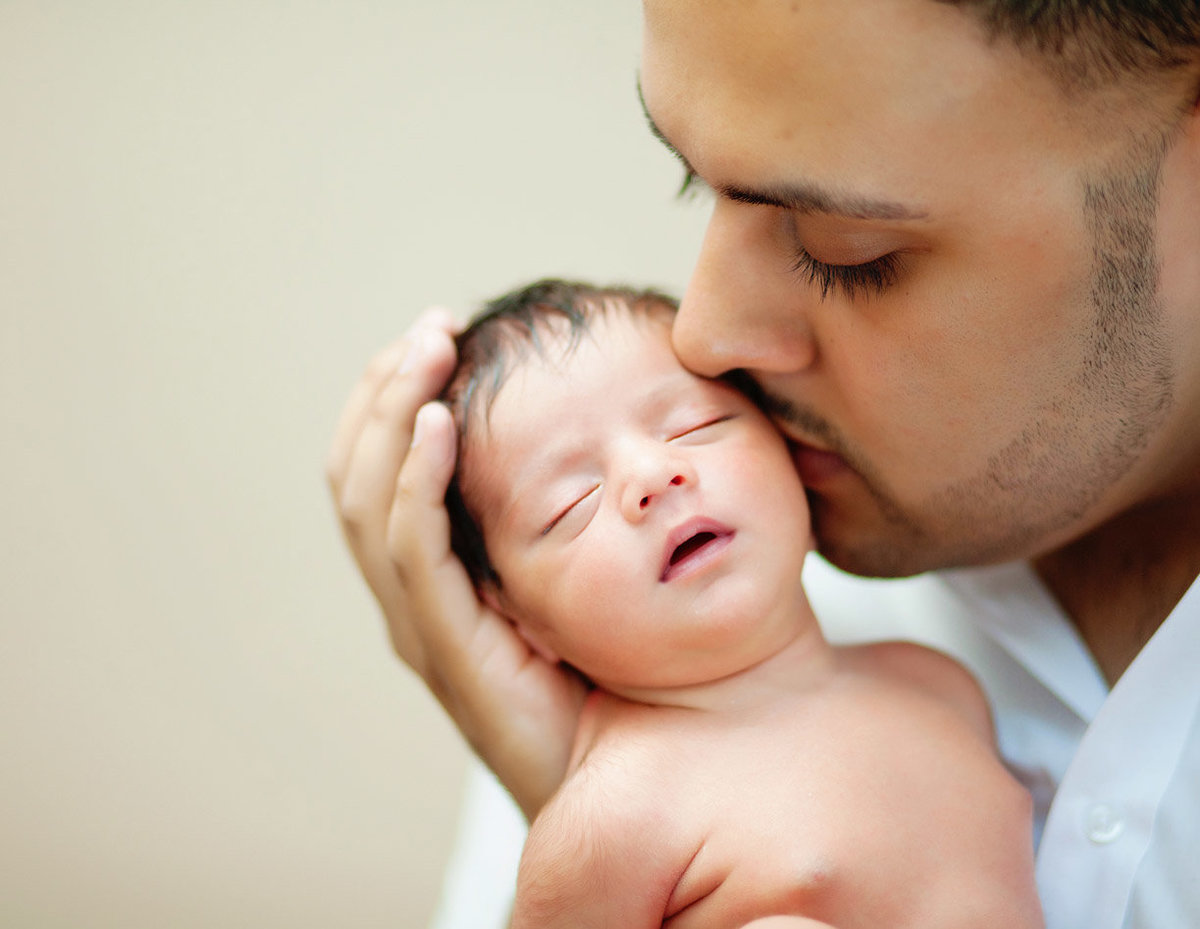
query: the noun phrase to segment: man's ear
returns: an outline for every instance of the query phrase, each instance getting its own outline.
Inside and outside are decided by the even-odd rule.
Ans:
[[[494,583],[486,583],[480,587],[479,594],[485,605],[509,621],[517,633],[533,652],[552,665],[557,665],[561,659],[554,650],[549,647],[540,635],[526,624],[514,617],[506,605],[503,597]]]

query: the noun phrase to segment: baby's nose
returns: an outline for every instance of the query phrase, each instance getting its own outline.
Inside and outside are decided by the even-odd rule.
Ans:
[[[647,508],[655,495],[649,494],[640,498],[639,504],[639,508],[643,510]],[[685,481],[684,476],[676,474],[668,482],[668,486],[677,486],[682,485]]]
[[[657,472],[646,472],[637,475],[628,483],[623,496],[623,510],[626,517],[632,521],[640,520],[660,499],[665,492],[674,487],[683,487],[693,480],[686,468],[673,467],[665,469],[660,468]]]

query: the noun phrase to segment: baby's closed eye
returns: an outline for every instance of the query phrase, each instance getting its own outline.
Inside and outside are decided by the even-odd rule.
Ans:
[[[703,418],[698,422],[672,434],[669,441],[681,444],[689,444],[695,442],[707,441],[719,434],[718,427],[735,419],[737,414],[731,413],[724,413]]]
[[[595,511],[595,506],[598,502],[600,485],[596,484],[578,496],[572,498],[568,504],[557,512],[541,530],[540,535],[545,536],[556,530],[566,532],[574,528],[576,533],[582,529]]]

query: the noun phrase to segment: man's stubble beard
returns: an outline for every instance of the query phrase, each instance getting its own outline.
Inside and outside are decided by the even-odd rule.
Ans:
[[[1089,516],[1108,490],[1134,467],[1170,409],[1174,394],[1174,378],[1161,305],[1157,297],[1159,272],[1155,228],[1161,170],[1167,146],[1163,139],[1137,145],[1119,166],[1083,180],[1082,215],[1092,239],[1092,270],[1088,287],[1093,312],[1084,357],[1062,391],[1041,404],[1039,415],[996,451],[976,474],[937,489],[916,506],[904,506],[890,493],[880,470],[844,451],[873,501],[880,529],[870,538],[846,538],[838,531],[835,508],[813,493],[808,494],[819,552],[842,569],[867,576],[905,576],[933,569],[982,564],[1031,557],[1086,530]],[[835,430],[824,424],[824,438],[838,445]],[[808,416],[810,429],[820,418]]]

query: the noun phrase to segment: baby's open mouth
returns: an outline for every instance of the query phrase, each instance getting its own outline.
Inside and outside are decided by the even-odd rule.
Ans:
[[[706,519],[695,519],[687,522],[672,532],[667,545],[660,580],[665,582],[700,567],[725,546],[734,534],[732,530]]]
[[[717,538],[715,533],[707,531],[702,531],[689,538],[675,548],[669,559],[668,566],[673,566],[691,555],[706,544]]]

